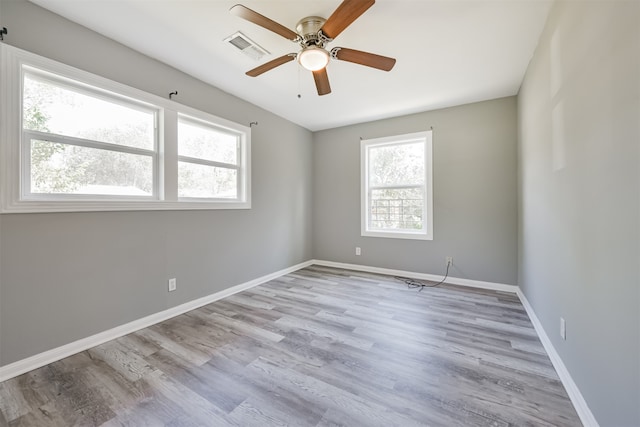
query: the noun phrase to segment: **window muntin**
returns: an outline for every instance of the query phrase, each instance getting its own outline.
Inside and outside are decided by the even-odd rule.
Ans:
[[[0,213],[148,210],[223,209],[251,209],[251,132],[250,128],[101,77],[4,44],[0,44],[0,172]],[[196,126],[213,127],[221,133],[216,151],[207,151],[197,146],[197,141],[178,147],[177,133],[179,117],[190,117]],[[198,186],[179,185],[179,173],[196,169],[205,180]],[[54,93],[72,105],[58,112],[37,96]],[[84,111],[97,104],[102,105],[108,113],[87,115]],[[91,123],[99,123],[100,132],[88,132],[86,128]],[[138,121],[145,121],[145,126],[135,126]],[[84,158],[86,163],[78,162],[78,158]],[[99,164],[101,168],[85,167]]]
[[[431,131],[411,134],[367,140],[361,142],[362,174],[362,236],[388,237],[431,240],[432,234],[431,153]]]

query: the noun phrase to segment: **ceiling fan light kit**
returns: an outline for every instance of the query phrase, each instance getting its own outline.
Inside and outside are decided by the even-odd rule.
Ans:
[[[331,42],[346,28],[375,3],[375,0],[344,0],[328,19],[315,16],[306,17],[300,20],[296,26],[296,32],[240,4],[234,6],[229,10],[234,15],[267,29],[300,45],[301,49],[298,53],[289,53],[266,63],[247,72],[248,76],[255,77],[278,66],[296,59],[299,64],[307,70],[312,71],[318,94],[322,96],[331,92],[326,67],[331,59],[345,61],[374,68],[385,71],[390,71],[396,63],[395,59],[352,49],[334,47],[330,52],[326,50],[326,45]]]
[[[305,48],[298,54],[298,61],[301,66],[310,71],[316,71],[325,68],[329,61],[329,53],[324,49],[319,47],[313,46]]]

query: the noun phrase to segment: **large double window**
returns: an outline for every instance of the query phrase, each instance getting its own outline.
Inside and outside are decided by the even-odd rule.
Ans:
[[[432,153],[431,131],[429,131],[361,141],[362,217],[362,227],[361,234],[365,236],[433,240],[432,189]]]
[[[2,44],[2,96],[0,122],[2,129],[0,151],[2,158],[2,212],[20,212],[106,210],[250,208],[250,129],[211,115]]]

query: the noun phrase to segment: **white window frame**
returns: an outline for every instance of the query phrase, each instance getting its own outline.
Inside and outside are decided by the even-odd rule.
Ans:
[[[66,78],[37,69],[24,64],[21,68],[20,83],[24,82],[25,75],[29,74],[39,80],[102,100],[152,114],[154,122],[153,149],[145,149],[57,134],[32,130],[26,130],[21,123],[21,165],[20,188],[21,200],[90,200],[94,199],[115,200],[139,199],[154,200],[159,199],[159,152],[158,121],[160,109],[152,105],[86,85],[78,81],[70,81]],[[58,193],[31,193],[31,146],[30,142],[32,139],[56,142],[66,145],[73,145],[87,148],[102,149],[110,151],[151,157],[152,163],[152,175],[153,181],[152,194],[148,196],[102,195]],[[19,117],[22,121],[22,113]]]
[[[433,216],[432,139],[432,131],[425,131],[400,135],[371,139],[361,140],[360,154],[361,160],[361,235],[368,237],[397,238],[402,239],[433,240]],[[374,229],[370,227],[370,198],[372,189],[369,184],[369,153],[371,148],[410,143],[420,142],[424,144],[424,166],[425,176],[422,188],[424,196],[423,211],[423,230],[386,230]]]
[[[243,197],[247,190],[247,184],[242,173],[243,168],[247,161],[245,153],[242,149],[242,133],[230,128],[221,126],[217,123],[211,122],[199,117],[190,116],[185,114],[178,114],[178,124],[180,121],[187,123],[222,132],[234,135],[238,137],[239,143],[237,147],[237,155],[238,163],[237,165],[208,160],[189,156],[178,155],[178,161],[188,163],[237,170],[237,193],[239,198]],[[187,201],[194,200],[201,200],[201,198],[185,197],[179,197],[179,200]],[[213,200],[225,201],[229,199],[221,198]]]
[[[17,48],[0,42],[0,213],[107,211],[251,209],[251,128],[177,103]],[[52,74],[62,81],[73,82],[74,86],[105,95],[111,100],[121,99],[145,109],[156,110],[156,146],[154,155],[154,187],[152,196],[124,196],[49,194],[36,194],[25,188],[30,179],[28,165],[30,153],[23,150],[30,146],[24,135],[39,135],[36,131],[22,131],[22,111],[23,75],[25,67]],[[178,198],[178,169],[177,122],[180,115],[192,117],[238,135],[240,154],[238,168],[239,193],[237,199]],[[61,137],[74,144],[93,147],[93,142],[77,138]],[[137,154],[139,149],[110,144],[109,149]],[[47,140],[53,140],[51,134],[47,134]]]

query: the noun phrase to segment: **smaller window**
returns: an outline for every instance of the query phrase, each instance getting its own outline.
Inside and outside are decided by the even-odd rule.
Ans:
[[[244,185],[242,178],[243,161],[242,156],[242,134],[236,131],[219,127],[212,123],[185,116],[180,116],[178,122],[178,197],[182,199],[196,199],[240,201],[244,199]]]
[[[362,220],[362,236],[433,240],[432,189],[432,133],[429,131],[361,141],[361,172],[362,198],[361,202]]]

